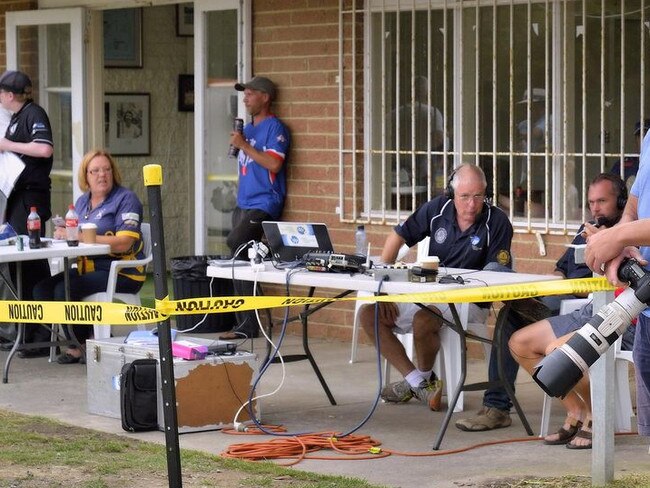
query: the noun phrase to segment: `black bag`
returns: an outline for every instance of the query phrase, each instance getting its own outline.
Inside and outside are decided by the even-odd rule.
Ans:
[[[124,365],[121,370],[120,387],[122,429],[132,432],[157,430],[158,426],[157,411],[157,359],[138,359]]]

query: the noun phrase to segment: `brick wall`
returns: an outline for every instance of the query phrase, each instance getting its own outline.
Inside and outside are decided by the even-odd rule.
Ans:
[[[16,11],[32,10],[37,8],[37,1],[33,0],[4,0],[0,2],[0,68],[3,72],[6,68],[6,26],[5,17],[7,12]]]
[[[292,146],[289,169],[289,195],[283,219],[324,222],[328,225],[337,251],[353,251],[355,225],[340,223],[337,213],[339,174],[338,147],[338,0],[296,0],[289,2],[274,0],[260,0],[255,2],[253,14],[253,74],[268,76],[279,84],[280,94],[274,111],[289,125],[292,136]],[[544,236],[547,256],[540,256],[536,237],[528,234],[516,234],[513,246],[516,270],[523,272],[548,273],[553,272],[555,260],[566,250],[563,244],[571,240],[567,236]],[[352,334],[353,304],[331,305],[310,320],[310,335],[349,340]],[[378,255],[390,226],[367,225],[368,239],[372,246],[371,253]],[[295,289],[291,292],[301,296],[307,290]],[[273,292],[282,293],[280,288]]]

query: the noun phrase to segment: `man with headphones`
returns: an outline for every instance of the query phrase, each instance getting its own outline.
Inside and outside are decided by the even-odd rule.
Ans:
[[[481,270],[489,263],[497,263],[508,268],[512,266],[510,251],[513,229],[505,213],[500,209],[490,204],[486,197],[487,182],[481,167],[471,164],[461,164],[450,177],[445,195],[437,197],[422,205],[402,223],[396,226],[386,239],[381,258],[384,263],[394,263],[401,245],[413,246],[430,235],[429,256],[439,256],[441,266]],[[452,321],[452,315],[448,304],[426,304],[430,311],[422,310],[417,304],[381,303],[362,306],[359,317],[363,328],[374,341],[376,306],[378,319],[377,333],[382,355],[402,374],[404,380],[385,386],[380,395],[385,402],[404,403],[414,397],[433,410],[439,410],[442,390],[441,382],[432,371],[436,355],[440,346],[439,330],[443,323],[439,316]],[[393,332],[396,328],[406,332],[413,331],[417,361],[417,368],[408,357],[403,346]],[[491,303],[480,304],[470,304],[469,320],[473,322],[485,321]]]
[[[609,173],[600,173],[591,182],[588,189],[588,203],[593,219],[587,224],[599,227],[611,227],[619,221],[627,200],[627,188],[623,180],[617,175]],[[575,263],[575,249],[570,247],[556,263],[554,274],[561,276],[566,279],[575,279],[591,277],[592,272],[585,263]],[[541,302],[550,309],[551,315],[555,315],[559,313],[561,301],[565,299],[578,298],[584,298],[586,295],[562,295],[541,297]],[[571,244],[582,245],[586,243],[586,235],[585,224],[582,224]]]
[[[502,356],[506,375],[513,388],[519,363],[528,370],[540,360],[551,342],[581,327],[592,317],[592,307],[590,302],[580,310],[568,315],[558,315],[561,299],[577,298],[573,295],[539,297],[541,301],[552,310],[543,320],[524,308],[531,306],[532,301],[513,300],[512,306],[515,313],[510,314],[507,326],[503,330],[504,341],[509,340],[511,354]],[[571,244],[584,244],[588,236],[597,232],[599,227],[611,227],[620,220],[627,200],[627,189],[620,177],[609,173],[601,173],[592,180],[589,186],[587,199],[593,220],[582,225]],[[487,389],[483,398],[483,407],[475,416],[457,420],[456,425],[459,429],[467,431],[483,431],[506,427],[512,424],[509,414],[511,403],[504,389]],[[572,404],[571,421],[563,426],[564,431],[548,436],[545,442],[555,444],[569,442],[568,436],[578,434],[577,422],[590,416],[590,405],[577,401]],[[557,262],[555,273],[566,278],[584,278],[593,276],[591,270],[584,264],[576,264],[574,248],[569,248]],[[627,333],[623,336],[627,347],[631,347],[632,334]],[[576,442],[576,446],[590,446],[589,442]],[[495,379],[491,369],[489,380]],[[560,434],[565,431],[571,434]]]

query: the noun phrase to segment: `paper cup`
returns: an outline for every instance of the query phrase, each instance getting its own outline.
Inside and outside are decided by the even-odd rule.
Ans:
[[[93,223],[85,223],[80,226],[82,233],[83,238],[83,242],[87,244],[92,244],[96,243],[97,229],[97,225]]]
[[[421,268],[429,270],[438,270],[439,264],[439,260],[438,256],[430,256],[422,258],[420,264]]]

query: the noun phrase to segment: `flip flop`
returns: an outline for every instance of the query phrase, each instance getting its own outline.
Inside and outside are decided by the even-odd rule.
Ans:
[[[592,449],[592,431],[588,431],[581,428],[576,434],[573,438],[578,438],[587,440],[591,441],[589,443],[582,445],[571,444],[570,442],[566,444],[566,448],[576,450],[588,449]],[[588,421],[587,428],[592,429],[592,421]]]
[[[553,440],[544,440],[544,444],[549,445],[561,445],[566,444],[568,447],[568,444],[578,433],[583,425],[581,421],[571,417],[566,418],[571,421],[564,421],[571,426],[569,429],[565,429],[562,427],[555,433],[558,434],[558,438]]]

